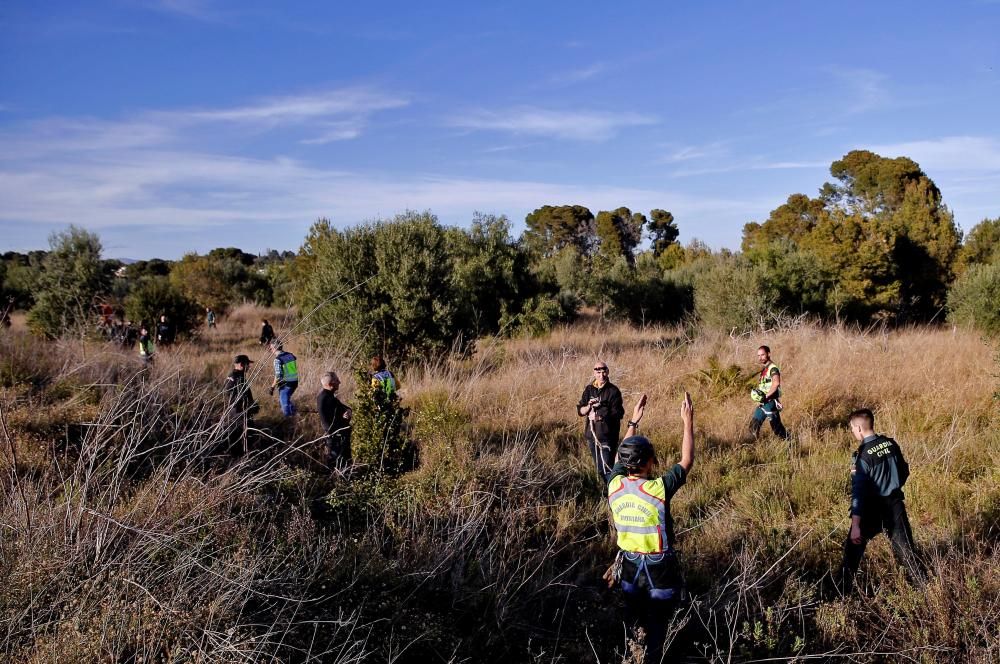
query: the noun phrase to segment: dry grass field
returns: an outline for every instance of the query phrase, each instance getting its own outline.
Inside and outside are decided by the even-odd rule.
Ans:
[[[161,352],[147,372],[136,355],[96,342],[43,343],[16,327],[0,336],[3,502],[0,506],[0,629],[3,657],[18,662],[619,662],[630,656],[620,621],[621,600],[599,580],[614,553],[613,534],[574,406],[597,358],[607,362],[629,408],[641,392],[650,395],[644,427],[665,464],[677,458],[680,439],[679,403],[684,390],[691,391],[696,407],[696,460],[689,481],[672,502],[691,599],[671,630],[670,661],[831,661],[1000,662],[1000,409],[996,350],[971,333],[944,328],[848,330],[802,324],[758,336],[686,335],[682,329],[636,328],[585,320],[537,339],[483,340],[472,358],[441,360],[410,368],[399,376],[419,464],[399,479],[377,481],[362,471],[347,481],[321,466],[314,398],[322,371],[336,369],[343,380],[340,397],[349,401],[355,384],[349,367],[360,360],[347,340],[342,348],[309,348],[306,327],[283,312],[243,308],[220,321],[220,328]],[[840,597],[830,583],[847,531],[849,460],[854,443],[843,421],[848,411],[866,405],[876,412],[876,429],[899,440],[912,470],[905,494],[914,533],[929,570],[926,587],[912,587],[895,567],[884,537],[870,545],[854,597]],[[238,351],[256,359],[254,392],[263,405],[252,453],[234,464],[212,455],[220,439],[221,383]],[[758,442],[747,438],[749,380],[759,344],[768,343],[782,370],[784,418],[795,439],[791,449],[765,429]],[[255,344],[261,317],[268,317],[300,361],[299,416],[287,423],[267,393],[271,358]]]

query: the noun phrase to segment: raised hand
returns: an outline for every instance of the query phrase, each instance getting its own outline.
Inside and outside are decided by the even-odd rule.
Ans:
[[[644,414],[644,409],[647,402],[647,394],[642,394],[638,401],[635,405],[633,410],[633,414],[631,420],[633,422],[638,423]]]
[[[680,412],[682,420],[686,422],[692,418],[694,410],[693,402],[689,393],[685,391],[685,396],[682,402]]]

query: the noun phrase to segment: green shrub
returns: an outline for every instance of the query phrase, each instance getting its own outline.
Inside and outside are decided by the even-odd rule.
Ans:
[[[125,301],[126,316],[132,321],[149,325],[155,325],[162,315],[166,315],[178,334],[184,334],[195,328],[201,320],[201,308],[194,302],[175,289],[166,277],[144,277],[133,287],[132,291]]]
[[[477,216],[470,231],[442,227],[432,214],[409,212],[390,221],[380,221],[340,231],[324,220],[315,223],[291,271],[296,279],[295,296],[317,340],[355,340],[363,354],[382,353],[391,356],[395,364],[447,352],[458,342],[468,349],[478,335],[499,332],[505,310],[515,316],[536,292],[525,254],[509,236],[507,219]]]
[[[383,391],[372,388],[370,375],[360,369],[356,375],[357,390],[352,418],[352,452],[356,461],[366,465],[379,474],[396,475],[411,468],[413,464],[413,448],[406,435],[404,426],[409,411],[401,405],[397,392],[387,396]]]
[[[705,327],[740,333],[752,330],[767,328],[779,319],[781,312],[778,306],[778,296],[766,285],[766,268],[751,265],[740,259],[720,258],[708,269],[695,277],[694,299],[696,315]]]
[[[69,332],[80,333],[84,332],[97,295],[108,290],[109,282],[101,260],[102,247],[97,235],[71,225],[67,231],[51,235],[49,241],[51,249],[42,263],[43,270],[38,277],[35,304],[29,313],[28,322],[32,330],[49,338],[56,338]]]
[[[948,296],[949,320],[957,324],[976,328],[991,336],[1000,335],[1000,263],[991,265],[972,265],[953,285]]]

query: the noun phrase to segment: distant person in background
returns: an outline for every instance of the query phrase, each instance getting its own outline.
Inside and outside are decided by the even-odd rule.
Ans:
[[[245,454],[248,449],[247,429],[252,423],[252,419],[259,411],[259,404],[254,400],[251,389],[246,377],[246,372],[253,361],[247,356],[241,354],[234,357],[234,368],[226,379],[224,386],[227,404],[227,409],[224,417],[229,443],[229,453],[235,455]]]
[[[751,390],[751,398],[757,405],[752,415],[750,426],[750,432],[756,439],[765,420],[770,421],[770,425],[775,435],[784,440],[789,440],[790,437],[781,420],[780,412],[782,408],[779,399],[781,395],[781,377],[779,367],[771,360],[770,349],[767,345],[761,345],[757,351],[758,361],[762,368],[758,378],[758,385]]]
[[[332,469],[343,469],[351,464],[351,423],[352,409],[345,405],[336,397],[336,393],[340,386],[340,379],[335,372],[330,371],[323,374],[321,378],[321,389],[317,396],[317,408],[325,436],[325,441],[328,466]]]
[[[378,402],[381,403],[390,399],[396,393],[398,385],[394,376],[387,368],[384,358],[380,355],[374,355],[370,361],[370,366],[371,386]]]
[[[145,325],[142,325],[139,332],[138,344],[139,354],[147,366],[152,363],[155,353],[155,345],[153,341],[152,336]]]
[[[206,322],[208,329],[216,329],[216,315],[212,308],[206,308]]]
[[[159,324],[157,325],[156,338],[157,342],[165,346],[173,343],[175,338],[175,332],[166,315],[161,315]]]
[[[585,422],[584,437],[590,448],[597,472],[603,483],[607,482],[612,468],[619,437],[621,420],[625,415],[621,390],[609,381],[609,370],[606,363],[599,361],[594,364],[594,379],[586,385],[577,407],[578,415],[587,418]]]
[[[14,299],[10,297],[0,313],[0,324],[5,328],[10,328],[12,324],[10,314],[14,306]]]
[[[123,348],[131,348],[136,342],[140,333],[130,321],[125,321],[120,333],[119,342]]]
[[[262,319],[261,333],[259,339],[260,345],[267,346],[275,339],[275,332],[267,319]]]
[[[293,394],[297,389],[299,377],[296,357],[291,353],[284,350],[280,342],[272,341],[270,345],[271,351],[275,355],[274,364],[274,376],[270,390],[271,395],[277,388],[282,412],[287,418],[295,414],[295,409],[291,399]]]

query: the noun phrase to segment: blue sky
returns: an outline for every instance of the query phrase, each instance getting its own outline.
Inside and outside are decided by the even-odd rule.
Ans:
[[[674,212],[684,243],[696,237],[715,247],[738,247],[744,222],[762,219],[793,192],[814,193],[828,177],[829,163],[855,147],[914,158],[939,185],[963,230],[1000,210],[1000,1],[925,2],[712,2],[291,3],[217,0],[123,0],[76,2],[7,0],[0,10],[0,249],[45,248],[48,235],[73,223],[100,233],[107,257],[165,258],[232,245],[251,252],[299,248],[313,220],[325,216],[341,227],[406,211],[431,209],[445,224],[468,225],[474,211],[508,215],[519,233],[526,213],[543,204],[580,203],[597,211],[625,205],[642,212],[658,207]]]

